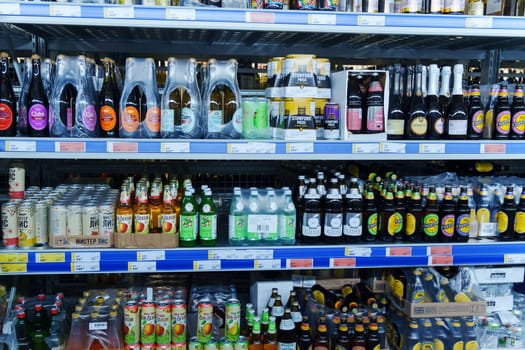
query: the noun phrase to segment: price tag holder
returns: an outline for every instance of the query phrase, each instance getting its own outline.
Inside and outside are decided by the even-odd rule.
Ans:
[[[365,15],[359,15],[357,19],[357,24],[360,26],[385,26],[386,20],[385,16],[381,16],[381,15],[377,16]]]
[[[119,19],[117,18],[126,19],[131,19],[135,17],[134,14],[134,8],[131,6],[114,6],[116,7],[110,6],[112,7],[104,7],[104,18],[112,18]]]
[[[525,254],[505,254],[504,257],[504,263],[507,264],[525,264]]]
[[[275,23],[275,14],[271,12],[260,11],[252,12],[251,13],[250,11],[245,13],[245,22],[248,23],[268,23],[272,24]]]
[[[162,261],[166,259],[164,250],[146,250],[144,251],[137,251],[137,260],[140,261]]]
[[[280,269],[281,267],[281,260],[279,259],[256,259],[258,260],[254,260],[254,269],[259,270],[271,270]]]
[[[438,255],[436,256],[429,256],[428,259],[428,265],[431,266],[446,266],[453,265],[453,256],[447,255]]]
[[[405,154],[406,152],[406,144],[402,143],[401,143],[382,142],[380,145],[380,151],[383,153],[396,153]]]
[[[35,253],[35,259],[37,263],[56,263],[65,262],[65,253],[61,252],[63,253]]]
[[[444,246],[433,246],[427,247],[427,254],[428,256],[439,255],[452,255],[452,246],[446,245],[442,245]]]
[[[294,269],[313,268],[313,259],[287,259],[286,262],[286,267],[289,268]]]
[[[166,7],[166,19],[169,20],[190,21],[194,21],[196,18],[196,13],[194,9],[185,9],[168,7],[167,9]]]
[[[276,145],[273,143],[264,143],[250,142],[248,143],[232,143],[227,145],[227,149],[229,154],[245,154],[249,153],[250,154],[254,153],[259,154],[275,154],[276,150]]]
[[[138,152],[138,143],[136,142],[113,142],[111,141],[107,143],[107,152],[110,153],[134,153]]]
[[[99,262],[100,260],[100,252],[75,252],[71,253],[71,261],[74,262],[82,263]]]
[[[355,267],[356,265],[356,259],[354,258],[330,258],[330,268],[348,268]]]
[[[36,152],[36,142],[34,141],[5,141],[5,147],[6,151],[13,152]]]
[[[86,146],[85,142],[55,142],[55,152],[60,153],[85,153],[86,151]]]
[[[352,153],[357,154],[362,154],[379,153],[380,150],[379,143],[354,143],[356,144],[352,144]]]
[[[60,17],[80,17],[81,15],[81,7],[77,5],[50,5],[49,9],[50,11],[50,15],[51,17],[55,16]]]
[[[371,248],[351,247],[346,247],[345,250],[345,256],[367,257],[370,257],[372,252],[372,250]]]
[[[482,223],[478,223],[479,230],[478,233],[478,237],[493,237],[497,236],[497,223],[484,222]]]
[[[286,153],[313,153],[314,151],[314,144],[309,142],[307,143],[287,143],[286,146]]]
[[[412,256],[412,248],[410,247],[394,247],[390,248],[386,248],[386,256],[389,257],[408,257]]]
[[[326,14],[309,14],[308,17],[308,24],[317,25],[336,25],[336,15]]]
[[[18,3],[3,3],[0,7],[0,15],[20,15],[20,4]]]
[[[189,153],[190,151],[190,143],[186,142],[180,142],[174,143],[166,142],[162,142],[160,146],[160,151],[163,153]]]
[[[419,145],[419,153],[424,154],[444,154],[446,151],[446,145],[441,143],[424,143]]]
[[[472,17],[466,18],[466,28],[493,28],[493,18],[491,17],[487,17],[482,16],[478,17]]]
[[[193,270],[196,271],[216,271],[221,269],[221,260],[195,260],[193,266]]]
[[[91,261],[87,262],[75,262],[71,263],[71,272],[77,273],[88,272],[99,272],[100,270],[100,263],[95,261]]]
[[[27,263],[28,261],[28,253],[0,253],[0,263],[17,263],[15,262],[23,263]]]
[[[1,267],[1,272],[4,273],[26,273],[27,271],[27,264],[17,263],[13,264],[2,264]]]
[[[490,154],[505,154],[506,152],[506,144],[480,144],[480,153],[483,154],[489,153]]]
[[[131,272],[156,272],[156,261],[139,261],[135,262],[128,262],[128,271]]]

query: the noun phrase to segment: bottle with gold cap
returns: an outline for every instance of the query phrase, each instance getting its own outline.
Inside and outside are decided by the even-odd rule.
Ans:
[[[473,85],[470,94],[470,102],[468,110],[468,118],[467,135],[469,139],[480,139],[483,133],[485,120],[485,115],[484,108],[481,101],[479,85]]]
[[[313,348],[317,350],[329,350],[329,340],[328,331],[324,317],[320,319],[317,329],[317,335],[313,343]]]
[[[360,323],[355,325],[355,332],[353,340],[352,340],[350,349],[355,350],[365,350],[367,345],[367,341],[363,324]]]
[[[513,101],[511,105],[511,118],[510,139],[523,139],[525,136],[525,104],[523,98],[524,94],[522,85],[516,85],[513,96]]]
[[[298,346],[298,350],[311,350],[312,346],[312,340],[310,332],[311,332],[310,324],[309,324],[307,316],[303,316],[303,318],[300,329],[299,342]]]

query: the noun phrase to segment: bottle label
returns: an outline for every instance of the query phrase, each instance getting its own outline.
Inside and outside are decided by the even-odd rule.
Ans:
[[[387,125],[388,135],[403,136],[404,134],[404,120],[396,119],[388,119],[387,121]]]
[[[402,3],[402,13],[411,13],[422,12],[422,5],[420,0],[403,0]]]
[[[130,132],[131,133],[137,131],[139,124],[140,119],[138,109],[133,106],[127,106],[122,113],[121,122],[122,127],[126,132]]]
[[[296,350],[296,344],[295,342],[291,343],[287,343],[279,342],[278,345],[278,350]]]
[[[440,339],[436,338],[434,338],[434,349],[432,350],[445,350],[444,345],[444,344]]]
[[[525,212],[521,211],[519,211],[516,213],[514,225],[514,230],[516,234],[525,234]]]
[[[136,214],[135,217],[135,233],[138,234],[148,234],[149,232],[149,227],[150,215],[148,214]]]
[[[440,13],[443,11],[444,5],[444,1],[442,0],[431,0],[430,9],[430,13]]]
[[[456,219],[456,231],[459,235],[464,237],[468,237],[470,232],[470,228],[471,218],[469,213],[459,215]]]
[[[512,117],[512,129],[515,134],[520,135],[524,135],[525,133],[525,111],[520,111],[515,113]]]
[[[367,224],[367,229],[369,234],[375,236],[377,235],[378,226],[378,222],[379,218],[377,213],[373,213],[373,214],[369,216]]]
[[[181,113],[181,128],[183,133],[187,134],[191,133],[194,129],[196,124],[196,120],[194,111],[190,108],[186,107],[183,107]]]
[[[438,232],[439,228],[439,218],[437,214],[428,214],[424,216],[423,221],[423,230],[425,234],[426,235],[432,237],[436,236]]]
[[[211,110],[209,111],[208,112],[208,132],[210,133],[221,132],[223,127],[223,116],[222,111],[218,110]]]
[[[183,241],[195,241],[197,237],[196,236],[195,228],[196,224],[196,215],[180,215],[180,226],[179,230],[180,234],[180,240]]]
[[[235,111],[233,116],[231,122],[235,131],[240,134],[241,134],[243,129],[242,128],[242,108],[237,108],[237,110]]]
[[[421,348],[421,350],[434,350],[433,342],[431,343],[425,342],[427,343],[422,343]]]
[[[402,231],[403,225],[403,217],[400,212],[396,212],[389,216],[387,224],[387,231],[389,235],[394,236],[398,234]]]
[[[282,240],[288,241],[293,240],[295,239],[296,227],[296,215],[290,214],[283,214],[281,215],[280,216],[280,237],[278,237]]]
[[[94,131],[96,126],[97,121],[97,117],[95,107],[92,105],[87,105],[84,110],[82,114],[82,119],[84,127],[90,131]],[[72,116],[73,119],[76,116]]]
[[[342,213],[326,213],[325,216],[324,235],[330,237],[341,237],[343,233],[342,228]]]
[[[217,236],[217,214],[199,214],[199,236],[201,240],[216,240]]]
[[[464,349],[467,350],[477,350],[479,349],[479,345],[477,340],[468,340],[464,345]]]
[[[0,130],[4,131],[5,130],[6,130],[12,125],[13,121],[13,114],[11,108],[6,104],[0,103]]]
[[[163,109],[161,113],[161,131],[163,132],[170,133],[175,131],[174,110],[170,109]]]
[[[302,231],[301,231],[303,236],[314,237],[320,237],[321,235],[321,230],[320,219],[321,217],[319,213],[304,213],[303,216],[303,222]]]
[[[176,220],[176,213],[170,213],[168,214],[161,214],[159,217],[160,222],[160,226],[162,230],[162,233],[172,234],[176,233],[176,227],[177,229]]]
[[[338,344],[335,346],[335,350],[351,350],[348,347]]]
[[[414,118],[410,122],[410,132],[418,136],[423,136],[427,133],[428,123],[427,118],[423,116],[422,116]]]
[[[445,0],[444,3],[444,13],[453,13],[464,12],[464,5],[462,5],[462,1],[460,0]]]
[[[468,121],[466,120],[456,120],[453,119],[449,120],[449,129],[448,131],[449,135],[454,135],[465,136],[467,133],[467,127]]]
[[[444,132],[444,118],[442,117],[438,118],[434,121],[433,127],[435,134],[440,135],[442,135]]]
[[[508,223],[509,219],[507,214],[505,212],[501,211],[500,210],[497,214],[497,229],[498,233],[504,233],[507,231],[508,227]]]
[[[348,108],[347,111],[346,115],[347,119],[347,130],[350,131],[360,131],[362,127],[362,109],[358,108]]]
[[[232,240],[244,240],[245,238],[247,227],[246,218],[244,215],[240,214],[241,215],[229,215],[229,239]]]
[[[452,237],[454,233],[455,225],[455,216],[452,214],[448,214],[450,215],[445,215],[441,220],[441,230],[442,234],[448,237]]]
[[[496,124],[495,122],[497,132],[504,135],[508,135],[510,132],[511,122],[511,118],[510,111],[506,110],[501,112],[496,116]]]
[[[108,106],[102,106],[99,113],[100,125],[102,130],[107,132],[113,130],[115,127],[117,122],[117,118],[115,110],[112,107]]]
[[[414,234],[416,230],[416,217],[411,213],[407,213],[406,218],[406,227],[405,232],[407,236],[410,236]]]
[[[117,214],[116,217],[116,222],[118,233],[132,233],[132,229],[133,215],[131,214]]]
[[[370,131],[383,131],[384,129],[384,108],[381,104],[381,106],[369,106],[368,108],[367,119],[367,130]]]
[[[412,350],[421,350],[421,344],[418,340],[418,342],[412,346],[409,346],[409,349]]]
[[[469,1],[467,14],[473,16],[482,16],[484,13],[484,5],[482,1]]]
[[[473,132],[477,134],[481,134],[483,132],[484,124],[484,120],[485,118],[483,109],[479,111],[475,112],[473,116],[472,115],[471,127]]]
[[[277,306],[274,304],[271,309],[271,316],[280,317],[284,315],[284,307],[282,306]],[[288,325],[288,328],[283,328],[286,329],[291,329],[295,327],[294,326],[293,321],[289,320],[287,321],[290,321],[292,324],[291,328],[289,328],[290,326]],[[286,325],[286,322],[285,322],[283,326]],[[282,322],[286,320],[281,321]]]
[[[260,235],[262,239],[271,240],[277,240],[278,236],[278,215],[273,215],[250,214],[248,217],[248,224],[247,228],[248,232],[256,232]]]
[[[147,128],[150,131],[154,133],[158,133],[160,130],[160,125],[161,119],[160,108],[158,107],[152,107],[147,110],[145,119],[145,123]]]
[[[29,124],[33,129],[38,131],[43,130],[46,128],[48,121],[48,112],[43,104],[34,104],[29,108],[28,115]]]
[[[362,214],[358,212],[348,212],[346,215],[346,221],[343,227],[343,233],[345,236],[360,237],[362,234]]]
[[[295,323],[303,322],[302,321],[302,315],[301,313],[297,311],[292,311],[294,312],[291,312],[292,321]]]

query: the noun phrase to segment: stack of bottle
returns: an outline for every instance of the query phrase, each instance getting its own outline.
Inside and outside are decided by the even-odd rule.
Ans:
[[[236,245],[273,244],[295,244],[296,220],[296,210],[293,202],[291,189],[287,188],[277,189],[272,188],[258,189],[253,187],[249,189],[234,188],[234,191],[229,216],[229,244]]]

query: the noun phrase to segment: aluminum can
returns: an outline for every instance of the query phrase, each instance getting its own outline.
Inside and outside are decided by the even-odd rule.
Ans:
[[[241,305],[238,299],[233,298],[228,300],[227,301],[225,307],[225,339],[231,342],[236,342],[239,338],[240,334],[241,320]]]
[[[173,301],[171,306],[172,334],[172,341],[175,343],[182,343],[186,341],[187,307],[185,301],[181,299],[177,299]]]
[[[77,236],[82,234],[82,206],[76,203],[67,206],[67,236]]]
[[[338,139],[340,136],[340,131],[339,127],[340,123],[340,115],[339,104],[335,103],[326,103],[324,110],[324,139]]]
[[[99,236],[99,216],[98,209],[96,203],[90,202],[85,204],[82,208],[82,235],[86,237]]]
[[[24,198],[25,190],[25,169],[22,164],[12,164],[9,169],[8,192],[9,198]]]
[[[35,208],[35,228],[36,242],[36,246],[40,247],[47,246],[49,241],[48,228],[48,202],[44,200],[41,200],[36,203]]]
[[[18,246],[21,248],[28,249],[34,247],[36,243],[35,222],[35,207],[33,203],[29,202],[22,202],[18,208]]]
[[[12,202],[7,202],[2,204],[1,210],[2,230],[3,244],[5,248],[9,249],[13,249],[17,247],[18,243],[18,207],[16,203]]]
[[[67,229],[68,211],[66,205],[62,202],[56,202],[53,203],[50,207],[49,212],[49,236],[67,236]]]

